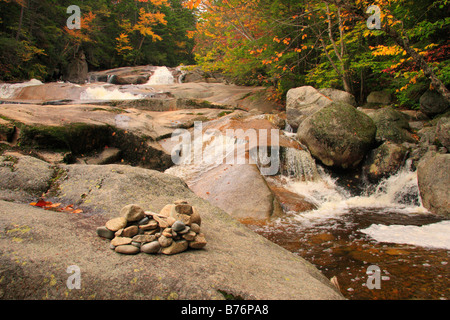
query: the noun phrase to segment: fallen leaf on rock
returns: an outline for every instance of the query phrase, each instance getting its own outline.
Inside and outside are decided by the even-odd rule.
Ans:
[[[29,204],[35,206],[40,207],[44,207],[52,204],[52,202],[48,202],[43,200],[39,200],[38,202],[33,202]]]
[[[40,207],[46,210],[50,210],[60,212],[77,213],[81,213],[84,211],[80,209],[74,209],[74,205],[72,204],[69,205],[62,208],[60,208],[61,204],[62,203],[54,203],[54,204],[50,201],[46,201],[41,199],[37,202],[31,202],[30,205]]]

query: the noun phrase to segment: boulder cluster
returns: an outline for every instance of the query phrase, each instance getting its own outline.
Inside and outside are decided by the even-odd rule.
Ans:
[[[110,239],[110,248],[119,253],[126,254],[135,254],[142,252],[149,254],[153,254],[162,253],[167,255],[171,255],[183,252],[189,248],[196,249],[201,249],[207,244],[204,234],[200,232],[201,218],[196,208],[183,200],[178,200],[171,204],[166,205],[159,213],[143,210],[139,205],[133,204],[128,205],[122,208],[120,212],[120,216],[107,221],[105,225],[97,228],[97,235],[103,238]]]

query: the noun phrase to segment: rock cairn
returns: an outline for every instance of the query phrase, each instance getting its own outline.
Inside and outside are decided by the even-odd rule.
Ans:
[[[149,254],[155,254],[162,253],[167,255],[171,255],[183,252],[189,248],[196,249],[201,249],[207,244],[204,234],[200,232],[201,218],[195,207],[190,205],[187,201],[181,200],[177,200],[173,204],[169,204],[164,207],[159,214],[152,212],[143,210],[139,205],[133,204],[128,205],[122,208],[120,212],[120,216],[107,221],[105,225],[97,228],[97,235],[103,238],[110,239],[110,248],[119,253],[126,254],[135,254],[142,252]]]

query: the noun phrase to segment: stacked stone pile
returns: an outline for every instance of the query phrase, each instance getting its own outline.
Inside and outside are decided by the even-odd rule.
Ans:
[[[97,235],[104,238],[111,240],[110,247],[118,253],[127,254],[136,254],[140,252],[151,254],[162,253],[168,255],[176,254],[184,251],[189,248],[196,249],[201,249],[207,244],[204,234],[200,231],[201,218],[196,208],[183,200],[179,200],[167,205],[158,213],[143,210],[139,205],[133,204],[128,205],[122,208],[120,212],[120,216],[112,219],[106,222],[105,226],[97,228]]]

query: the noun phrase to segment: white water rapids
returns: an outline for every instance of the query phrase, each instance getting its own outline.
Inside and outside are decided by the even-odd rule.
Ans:
[[[339,226],[353,227],[354,222],[347,217],[356,214],[367,215],[370,221],[370,214],[385,215],[389,221],[389,215],[407,215],[413,217],[427,216],[429,212],[422,206],[417,179],[417,172],[411,169],[411,162],[407,162],[404,167],[395,174],[383,180],[376,186],[366,186],[361,194],[355,196],[346,188],[338,185],[337,180],[332,178],[322,167],[318,166],[307,151],[295,152],[287,152],[284,160],[287,164],[287,172],[283,172],[286,183],[283,187],[290,191],[303,196],[309,202],[314,204],[318,209],[305,212],[288,212],[286,217],[277,219],[274,224],[287,225],[291,228],[297,228],[299,233],[306,228],[326,227],[333,228],[333,221],[340,220]],[[430,247],[450,249],[450,224],[447,220],[422,227],[405,225],[385,226],[374,224],[369,228],[359,231],[368,235],[379,242],[390,242]],[[190,153],[202,154],[201,161],[192,163],[192,155],[187,156],[186,161],[170,168],[166,172],[180,177],[189,183],[201,178],[202,174],[223,163],[226,156],[233,152],[239,145],[238,140],[223,136],[205,135],[202,141],[194,140],[192,145],[189,149]]]

